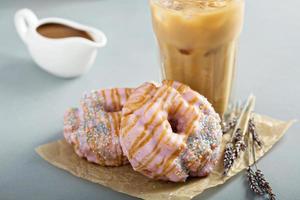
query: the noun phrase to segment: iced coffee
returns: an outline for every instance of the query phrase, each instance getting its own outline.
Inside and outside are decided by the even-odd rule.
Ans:
[[[150,0],[153,25],[160,51],[163,78],[180,81],[188,85],[192,88],[208,98],[218,113],[224,115],[229,103],[234,80],[236,55],[238,38],[242,28],[244,11],[244,0]]]

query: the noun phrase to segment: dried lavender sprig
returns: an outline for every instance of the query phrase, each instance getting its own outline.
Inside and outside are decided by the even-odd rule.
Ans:
[[[232,141],[234,145],[234,150],[235,158],[238,158],[241,152],[241,151],[245,151],[246,149],[246,145],[244,140],[244,136],[241,129],[239,128],[237,128],[233,138]]]
[[[264,191],[261,189],[256,177],[256,173],[252,170],[251,165],[249,165],[247,170],[246,172],[247,178],[249,185],[250,189],[260,196],[264,195]],[[249,130],[249,127],[248,129],[248,143],[251,142],[252,142],[252,149],[250,148],[249,147],[249,152],[253,151],[252,152],[252,157],[254,164],[254,165],[257,171],[256,160],[255,151],[255,147],[252,134]],[[252,137],[252,141],[250,139],[251,135]],[[249,158],[249,162],[250,164],[250,160]]]
[[[243,139],[242,131],[241,128],[237,128],[235,132],[233,134],[232,142],[235,143],[239,141],[242,141]]]
[[[276,195],[273,192],[271,187],[269,183],[265,178],[264,175],[261,170],[258,169],[255,173],[257,181],[259,186],[264,192],[264,193],[268,194],[269,198],[269,199],[274,200],[276,199]]]
[[[241,112],[234,128],[233,133],[231,138],[231,142],[235,142],[238,140],[242,140],[246,132],[251,113],[253,112],[255,104],[255,97],[252,95],[250,95],[247,100]]]
[[[234,146],[234,151],[235,159],[237,159],[240,155],[240,153],[245,151],[247,147],[244,141],[241,140],[241,141],[236,142]]]
[[[226,176],[233,165],[235,158],[234,150],[233,148],[233,144],[231,143],[227,143],[226,146],[224,156],[224,170],[223,175]]]
[[[254,172],[251,168],[250,165],[247,170],[247,180],[248,178],[249,185],[252,191],[253,191],[257,194],[259,195],[263,195],[264,193],[260,187],[256,178],[256,174]]]
[[[224,175],[227,175],[229,170],[230,170],[234,163],[234,162],[239,156],[241,152],[246,150],[246,145],[244,139],[244,135],[243,137],[242,133],[241,129],[238,128],[234,134],[233,134],[234,136],[231,143],[227,143],[225,151],[224,162]]]
[[[225,115],[223,119],[222,120],[222,128],[223,134],[225,134],[229,132],[229,131],[234,129],[238,121],[238,119],[241,114],[241,112],[243,108],[241,101],[237,101],[234,105],[232,103],[230,106],[229,110],[231,111],[230,114]]]
[[[262,147],[262,143],[261,140],[257,140],[257,138],[259,138],[257,133],[253,118],[251,120],[250,118],[251,123],[249,123],[248,134],[249,132],[249,142],[250,140],[250,136],[252,136],[252,153],[255,169],[256,167],[256,171],[254,172],[251,168],[251,166],[248,167],[247,174],[248,179],[250,187],[254,192],[260,195],[264,195],[266,194],[270,200],[276,200],[276,195],[274,194],[272,189],[268,181],[267,182],[262,171],[257,168],[257,164],[255,152],[255,142],[258,146]],[[257,185],[262,193],[256,191],[258,191]],[[249,179],[249,176],[251,176],[251,179]],[[259,141],[259,143],[256,142]]]
[[[237,123],[237,117],[234,117],[230,118],[227,122],[225,121],[222,122],[222,128],[223,134],[226,134],[227,133],[235,127]]]
[[[238,120],[237,121],[235,126],[231,137],[231,141],[226,145],[224,156],[224,164],[223,162],[224,167],[224,171],[223,175],[226,176],[233,165],[235,160],[239,157],[241,151],[245,151],[246,147],[246,145],[244,141],[244,135],[246,131],[245,130],[248,125],[249,117],[250,119],[250,114],[253,110],[255,103],[255,97],[252,95],[250,95],[247,100],[243,109],[242,110]],[[239,128],[240,124],[243,129]]]
[[[255,192],[257,194],[261,196],[264,195],[268,195],[268,199],[271,200],[276,200],[276,195],[274,194],[269,182],[267,182],[262,171],[258,169],[254,172],[251,168],[251,166],[249,166],[247,170],[247,177],[251,190]]]
[[[261,149],[262,145],[262,142],[258,135],[257,130],[256,132],[256,127],[254,122],[254,118],[251,118],[249,121],[248,129],[248,133],[249,131],[252,135],[254,141]]]

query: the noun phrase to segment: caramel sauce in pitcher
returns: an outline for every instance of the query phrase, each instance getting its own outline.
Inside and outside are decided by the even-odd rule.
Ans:
[[[43,24],[38,27],[37,28],[37,32],[43,36],[49,38],[56,39],[72,37],[80,37],[93,41],[92,37],[86,32],[72,27],[57,23],[45,23],[47,24]]]

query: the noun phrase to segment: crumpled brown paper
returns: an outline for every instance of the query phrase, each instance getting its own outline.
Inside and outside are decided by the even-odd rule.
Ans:
[[[223,169],[223,161],[219,162],[214,171],[207,178],[192,178],[184,183],[175,183],[151,180],[132,170],[130,165],[119,167],[102,167],[88,162],[84,159],[78,157],[74,152],[72,147],[63,140],[53,142],[40,146],[36,149],[37,153],[48,162],[77,176],[88,180],[108,187],[119,192],[144,199],[153,199],[157,200],[164,199],[181,199],[191,199],[202,192],[206,189],[222,184],[237,173],[246,168],[249,164],[248,153],[242,154],[230,171],[227,177],[222,177]],[[292,125],[293,121],[288,121],[288,122],[272,119],[268,117],[256,114],[254,115],[257,129],[264,144],[263,150],[257,150],[256,155],[257,159],[263,156],[284,134],[288,128]],[[224,146],[230,138],[230,134],[226,134],[223,139],[222,146],[222,151],[224,150]]]

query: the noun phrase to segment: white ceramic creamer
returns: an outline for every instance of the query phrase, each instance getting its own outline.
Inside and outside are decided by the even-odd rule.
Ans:
[[[27,9],[20,9],[15,15],[15,26],[21,38],[27,46],[33,59],[41,68],[54,75],[67,78],[79,76],[85,73],[90,69],[94,62],[99,48],[106,46],[107,40],[105,34],[99,30],[88,26],[85,26],[69,20],[58,18],[45,18],[39,20],[31,10]],[[50,38],[44,36],[37,32],[38,27],[44,24],[48,24],[51,23],[59,24],[85,32],[93,39],[91,40],[81,37]]]

